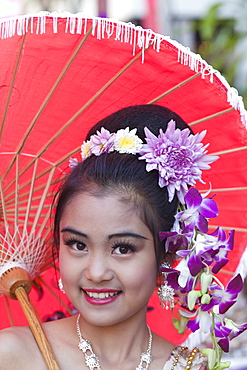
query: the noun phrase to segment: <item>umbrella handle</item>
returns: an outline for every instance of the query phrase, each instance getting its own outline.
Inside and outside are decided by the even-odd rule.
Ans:
[[[61,370],[56,360],[52,349],[47,339],[33,307],[29,300],[28,295],[32,287],[32,282],[29,273],[24,269],[18,266],[13,266],[4,272],[0,277],[0,286],[3,293],[7,296],[13,299],[18,299],[36,341],[42,355],[44,359],[49,370]]]
[[[31,330],[34,336],[43,357],[49,370],[61,370],[56,360],[55,356],[51,347],[47,339],[39,321],[37,317],[33,307],[29,300],[28,296],[24,287],[19,285],[15,290],[15,295],[18,300],[27,319]]]

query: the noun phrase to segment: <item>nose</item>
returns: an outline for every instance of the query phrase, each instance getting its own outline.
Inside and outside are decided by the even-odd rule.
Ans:
[[[113,273],[109,259],[111,257],[108,257],[103,254],[96,251],[91,253],[88,257],[87,265],[85,271],[85,277],[89,280],[93,282],[98,283],[104,281],[108,281],[112,279],[114,274]]]

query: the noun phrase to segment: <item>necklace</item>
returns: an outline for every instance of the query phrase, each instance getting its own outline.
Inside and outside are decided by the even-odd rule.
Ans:
[[[76,324],[76,328],[79,339],[79,342],[78,347],[83,353],[85,358],[85,362],[87,366],[90,370],[101,370],[101,368],[100,363],[98,358],[93,351],[92,347],[91,342],[83,338],[81,332],[79,323],[80,317],[80,313],[77,318]],[[148,370],[150,364],[152,360],[153,359],[151,354],[152,342],[152,334],[150,329],[148,325],[149,336],[148,349],[144,352],[141,354],[140,361],[139,365],[136,368],[136,370]]]

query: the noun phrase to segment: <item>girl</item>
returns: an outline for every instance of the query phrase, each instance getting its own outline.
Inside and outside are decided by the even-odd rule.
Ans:
[[[61,285],[72,303],[80,314],[68,318],[44,324],[44,330],[53,349],[61,369],[122,370],[144,369],[155,370],[203,370],[207,368],[206,358],[198,350],[175,346],[171,343],[151,332],[146,322],[146,313],[148,301],[156,286],[160,267],[163,262],[172,263],[173,255],[165,253],[164,242],[159,240],[159,232],[170,230],[174,223],[179,201],[183,196],[184,190],[190,183],[183,183],[181,187],[164,184],[165,180],[155,168],[156,164],[149,162],[149,150],[145,136],[159,135],[161,129],[165,133],[173,130],[174,124],[181,132],[188,127],[182,119],[168,109],[155,105],[129,107],[115,113],[101,121],[91,129],[82,148],[83,161],[76,164],[65,180],[57,196],[54,230],[54,242],[59,251]],[[9,369],[41,370],[47,368],[28,328],[5,329],[1,334],[0,347],[1,369]],[[176,163],[183,160],[176,152],[171,160]],[[169,161],[164,155],[164,160],[169,171]],[[185,168],[183,162],[181,168]]]

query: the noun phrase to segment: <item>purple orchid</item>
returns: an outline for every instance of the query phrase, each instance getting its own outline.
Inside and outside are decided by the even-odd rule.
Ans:
[[[229,344],[230,340],[231,340],[239,335],[246,330],[247,330],[247,323],[240,325],[236,324],[231,320],[226,318],[225,317],[223,321],[216,317],[215,320],[215,324],[214,329],[218,344],[224,352],[229,352]]]
[[[218,208],[216,203],[213,199],[207,198],[203,198],[199,192],[195,187],[191,187],[185,196],[186,210],[178,213],[176,217],[179,221],[183,222],[190,229],[194,229],[195,225],[202,233],[206,233],[208,230],[208,225],[207,218],[215,218],[218,214]]]
[[[159,186],[162,187],[167,186],[170,202],[172,201],[176,192],[180,202],[184,205],[184,197],[188,189],[188,186],[193,186],[198,181],[202,182],[201,176],[202,172],[201,170],[210,168],[209,163],[212,163],[219,158],[216,156],[206,155],[208,145],[204,146],[201,142],[207,132],[203,130],[200,134],[192,135],[189,129],[180,130],[175,128],[177,124],[172,119],[168,124],[165,134],[161,129],[157,138],[149,129],[145,128],[146,140],[147,144],[144,144],[140,153],[141,157],[138,158],[147,162],[146,168],[148,172],[154,169],[158,170],[159,174]]]
[[[217,273],[229,260],[227,257],[229,251],[233,250],[234,236],[235,230],[229,231],[229,236],[227,240],[226,232],[223,229],[219,227],[211,234],[204,235],[204,238],[200,238],[197,243],[195,248],[196,252],[196,255],[200,257],[203,261],[209,265],[213,264],[212,269],[212,273]]]
[[[189,241],[187,236],[179,233],[175,231],[170,231],[168,232],[161,232],[159,233],[159,237],[160,241],[164,241],[162,240],[166,239],[165,244],[165,251],[170,253],[174,253],[182,249],[182,250],[186,249],[187,250],[189,245]]]
[[[229,352],[229,336],[231,332],[231,329],[226,327],[224,324],[224,321],[222,321],[218,318],[216,316],[214,324],[214,331],[217,341],[218,344],[224,352]]]
[[[115,134],[110,132],[102,127],[101,131],[97,131],[97,134],[91,136],[90,143],[91,141],[90,147],[91,153],[92,153],[97,156],[105,152],[109,153],[110,152],[114,151],[114,144]]]
[[[208,219],[218,216],[218,209],[216,203],[213,199],[203,197],[198,190],[192,187],[185,196],[183,210],[177,214],[172,230],[159,233],[160,241],[164,241],[164,248],[166,253],[176,253],[179,261],[175,268],[162,270],[167,276],[167,282],[175,291],[176,301],[182,309],[178,318],[174,319],[174,326],[180,329],[186,326],[194,332],[199,329],[205,333],[211,333],[214,347],[209,351],[205,350],[205,354],[209,357],[210,369],[214,370],[229,367],[228,363],[221,362],[222,351],[229,351],[229,341],[247,329],[247,324],[238,325],[222,316],[236,301],[237,297],[243,286],[243,282],[240,275],[235,276],[224,289],[216,275],[228,261],[228,252],[233,250],[234,230],[229,231],[228,236],[224,230],[219,227],[212,234],[207,234],[208,228]]]
[[[195,318],[191,320],[188,321],[187,326],[192,332],[194,332],[200,329],[201,329],[204,334],[208,334],[210,332],[211,324],[211,316],[207,313],[200,310],[197,312]]]
[[[209,288],[212,293],[212,296],[219,299],[220,303],[219,304],[219,312],[220,314],[224,314],[236,301],[238,295],[241,290],[242,290],[243,286],[243,282],[242,278],[240,274],[237,274],[235,277],[230,280],[225,289],[222,289],[219,285],[215,284],[212,284]]]

